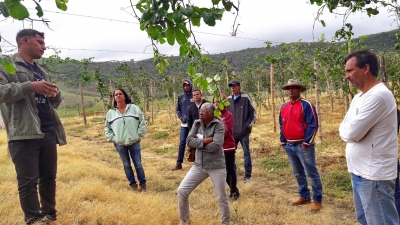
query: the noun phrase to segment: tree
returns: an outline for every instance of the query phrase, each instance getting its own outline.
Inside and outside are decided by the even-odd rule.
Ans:
[[[32,19],[26,7],[22,4],[21,0],[5,0],[2,2],[0,2],[0,14],[6,18],[11,17],[15,19],[20,21],[27,20],[32,22],[35,21],[40,21],[48,25],[49,21],[42,18],[44,13],[40,5],[37,0],[32,0],[36,5],[35,9],[37,10],[36,16],[42,19]],[[9,57],[0,56],[0,64],[4,67],[7,72],[15,74],[16,70],[12,62]],[[60,10],[65,11],[67,10],[67,6],[68,0],[55,0],[56,5]],[[7,42],[4,38],[3,39],[0,34],[0,41],[3,40]],[[2,52],[0,46],[0,53]]]

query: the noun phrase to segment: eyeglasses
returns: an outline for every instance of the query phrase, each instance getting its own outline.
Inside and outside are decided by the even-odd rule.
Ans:
[[[199,110],[199,113],[204,112],[212,112],[214,111],[208,110]]]

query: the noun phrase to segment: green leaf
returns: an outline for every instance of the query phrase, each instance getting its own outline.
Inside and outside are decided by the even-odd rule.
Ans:
[[[224,106],[229,106],[230,104],[228,100],[226,99],[227,100],[223,101]]]
[[[217,82],[221,80],[221,78],[219,74],[217,74],[214,76],[214,80]]]
[[[166,35],[167,41],[171,46],[173,46],[175,42],[175,32],[173,27],[168,27],[166,31]]]
[[[193,18],[192,16],[191,21],[193,26],[195,26],[199,27],[200,26],[200,22],[201,18],[200,16],[196,18]]]
[[[222,114],[217,108],[215,112],[214,110],[214,116],[215,116],[219,118]]]
[[[5,57],[0,57],[0,63],[8,73],[14,74],[17,71],[12,62],[10,59],[11,58]]]
[[[44,15],[43,11],[41,7],[38,3],[35,2],[37,6],[35,8],[37,11],[37,15],[38,17],[42,17]]]
[[[217,4],[221,1],[219,0],[212,0],[213,5],[219,5]]]
[[[191,65],[188,65],[188,72],[191,76],[195,76],[196,74],[195,67]]]
[[[185,35],[182,31],[177,28],[175,28],[175,33],[176,41],[177,41],[179,45],[184,45],[187,41],[187,39]]]
[[[23,20],[28,17],[29,17],[29,13],[25,6],[24,6],[20,3],[13,3],[9,8],[10,13],[11,17],[12,17],[19,20]]]
[[[175,22],[175,23],[179,24],[177,23],[182,23],[183,21],[181,10],[177,10],[173,12],[173,19]]]
[[[67,5],[65,4],[69,1],[57,0],[56,1],[56,5],[60,10],[65,11],[67,10]]]
[[[163,10],[168,11],[169,7],[169,3],[167,2],[168,3],[163,3],[163,7],[162,5]]]
[[[160,59],[160,60],[163,65],[166,66],[170,66],[170,63],[166,60],[163,58]]]
[[[219,109],[222,110],[223,110],[225,106],[224,106],[223,102],[219,102]]]
[[[140,28],[143,32],[145,29],[145,24],[143,23],[140,24]]]
[[[208,88],[208,84],[207,80],[203,79],[205,80],[202,80],[200,87],[201,85],[201,89],[203,92],[207,90]]]
[[[158,39],[160,42],[160,44],[164,44],[166,42],[164,38],[163,37],[159,37],[159,39]]]
[[[181,24],[178,24],[177,27],[184,33],[187,38],[189,38],[191,36],[189,31],[188,30],[185,25]]]
[[[180,49],[180,56],[182,56],[186,55],[189,50],[185,45],[181,45],[179,51]]]
[[[231,11],[232,5],[233,7],[233,2],[225,0],[223,0],[223,4],[225,8],[226,11]]]
[[[4,2],[0,2],[0,11],[2,15],[6,18],[10,16],[10,12],[8,8]]]
[[[212,83],[213,81],[213,79],[209,77],[207,79],[208,84]]]
[[[185,8],[181,8],[181,13],[186,16],[189,17],[191,17],[194,11],[193,7],[189,7]]]
[[[214,18],[219,20],[223,18],[222,17],[224,12],[222,9],[211,9],[211,11],[214,15]]]
[[[321,20],[321,24],[323,25],[324,28],[326,25],[326,24],[324,20]]]
[[[152,13],[150,9],[149,9],[143,13],[141,19],[143,21],[147,21],[151,19],[152,15]]]
[[[211,26],[215,26],[216,22],[215,21],[214,14],[211,12],[204,11],[202,15],[203,19],[203,20],[207,25]]]

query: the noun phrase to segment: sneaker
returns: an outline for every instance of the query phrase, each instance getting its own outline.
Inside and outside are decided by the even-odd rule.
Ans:
[[[252,179],[252,177],[244,177],[244,183],[250,182]]]
[[[187,225],[191,224],[191,220],[190,219],[186,221],[184,220],[180,220],[180,221],[179,225]]]

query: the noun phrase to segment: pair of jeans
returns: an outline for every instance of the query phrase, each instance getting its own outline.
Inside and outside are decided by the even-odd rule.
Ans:
[[[226,169],[227,173],[226,180],[227,184],[229,185],[231,194],[237,191],[237,178],[235,168],[235,151],[227,151],[229,152],[224,152],[225,157]]]
[[[181,127],[180,132],[180,142],[179,147],[178,158],[177,163],[181,164],[183,163],[184,153],[185,155],[186,140],[190,130],[189,129],[188,127]]]
[[[25,220],[26,222],[41,218],[47,215],[51,216],[54,219],[56,219],[56,185],[57,163],[57,143],[55,131],[44,132],[44,138],[38,139],[31,139],[10,141],[8,144],[9,151],[16,170],[20,203],[22,209],[25,215]],[[40,202],[39,200],[38,191],[40,196]]]
[[[236,150],[238,146],[239,141],[240,142],[242,146],[244,154],[244,158],[245,176],[246,178],[250,178],[251,177],[252,169],[252,164],[250,151],[249,146],[249,138],[250,134],[240,138],[234,138],[235,142]],[[236,165],[235,166],[236,168]]]
[[[225,182],[226,178],[226,169],[212,169],[206,170],[199,167],[200,166],[193,165],[179,186],[177,191],[178,193],[178,205],[180,220],[183,222],[190,222],[189,205],[189,196],[194,189],[207,178],[210,177],[213,184],[216,198],[219,205],[222,220],[221,225],[230,224],[230,213],[229,202],[228,197],[226,191],[226,186]]]
[[[396,210],[394,198],[395,179],[391,180],[386,180],[378,181],[366,179],[360,176],[358,176],[352,173],[351,176],[352,180],[353,194],[355,208],[357,220],[360,223],[364,225],[370,224],[399,225],[399,217]]]
[[[395,190],[394,192],[395,204],[397,211],[397,212],[400,218],[400,185],[399,181],[400,165],[398,160],[397,171],[397,177],[395,181]]]
[[[135,179],[134,173],[132,169],[131,162],[131,158],[132,160],[136,171],[137,177],[140,183],[141,184],[145,184],[146,182],[144,170],[141,161],[141,153],[140,144],[141,143],[137,142],[127,146],[125,146],[114,144],[118,152],[123,163],[124,168],[126,176],[129,181],[129,185],[135,184],[137,183]]]
[[[307,200],[311,200],[310,191],[308,187],[307,180],[307,175],[311,182],[312,189],[313,193],[313,198],[314,202],[322,203],[322,185],[320,177],[318,170],[316,166],[315,155],[315,144],[313,143],[306,149],[301,149],[302,144],[294,144],[288,143],[284,148],[288,156],[292,169],[297,181],[299,188],[300,198]]]

